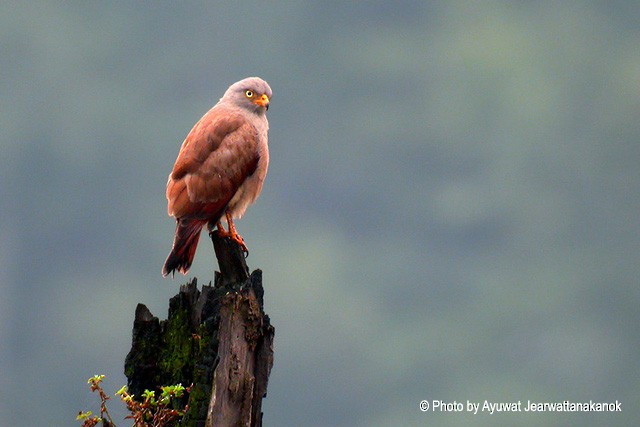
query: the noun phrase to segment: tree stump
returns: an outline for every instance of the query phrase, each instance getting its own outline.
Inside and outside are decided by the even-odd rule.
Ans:
[[[145,389],[158,390],[160,386],[179,384],[191,386],[188,401],[188,410],[179,425],[192,427],[243,426],[253,427],[262,425],[261,399],[266,396],[268,379],[273,362],[273,340],[275,331],[263,309],[262,271],[258,269],[250,274],[240,247],[234,240],[219,237],[216,231],[211,236],[221,272],[215,272],[214,284],[205,285],[199,292],[196,278],[181,286],[178,294],[170,299],[168,320],[159,321],[144,304],[138,304],[135,314],[131,349],[125,360],[125,373],[130,393],[140,396]]]

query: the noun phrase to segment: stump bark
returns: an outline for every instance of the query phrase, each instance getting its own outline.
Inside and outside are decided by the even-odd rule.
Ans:
[[[243,426],[262,426],[262,399],[266,396],[268,379],[273,363],[273,340],[275,331],[263,309],[262,271],[258,269],[249,274],[244,255],[238,244],[230,239],[220,237],[215,231],[211,236],[221,272],[215,272],[214,284],[205,285],[199,291],[196,278],[181,286],[178,294],[170,299],[168,319],[161,321],[153,315],[144,304],[138,304],[135,314],[131,349],[125,360],[125,373],[130,393],[140,396],[145,389],[156,390],[161,386],[180,383],[191,387],[188,399],[188,410],[179,425],[192,427]]]

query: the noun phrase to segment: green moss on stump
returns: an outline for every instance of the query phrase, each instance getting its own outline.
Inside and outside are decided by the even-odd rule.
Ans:
[[[141,396],[145,389],[158,390],[160,386],[180,383],[186,387],[192,386],[189,395],[189,410],[179,425],[184,426],[196,426],[206,418],[211,391],[211,386],[217,346],[217,322],[214,311],[216,293],[211,286],[204,286],[201,293],[197,288],[196,278],[182,286],[179,293],[170,300],[168,319],[160,322],[142,303],[137,309],[134,324],[132,348],[125,362],[125,374],[129,380],[128,385],[130,392],[137,396]],[[202,316],[209,316],[201,321]],[[181,404],[186,404],[186,398]]]

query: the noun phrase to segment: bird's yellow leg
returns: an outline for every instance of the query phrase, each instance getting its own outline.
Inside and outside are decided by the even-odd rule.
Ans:
[[[249,252],[247,247],[244,242],[244,240],[241,235],[238,234],[236,229],[231,215],[227,211],[226,216],[228,227],[228,232],[225,237],[230,237],[238,243],[244,253],[248,255]]]
[[[218,232],[221,237],[229,237],[230,235],[224,228],[221,221],[218,221],[216,225]]]

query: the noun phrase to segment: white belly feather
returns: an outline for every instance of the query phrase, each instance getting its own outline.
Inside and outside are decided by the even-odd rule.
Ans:
[[[258,146],[259,160],[256,169],[253,174],[248,177],[239,188],[229,203],[226,210],[230,213],[233,219],[238,219],[242,217],[248,206],[255,202],[260,194],[267,172],[269,162],[268,141],[267,137],[268,127],[268,123],[265,116],[264,128],[259,130],[260,133]]]

